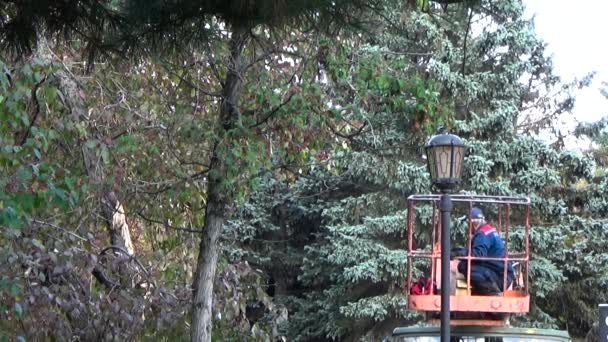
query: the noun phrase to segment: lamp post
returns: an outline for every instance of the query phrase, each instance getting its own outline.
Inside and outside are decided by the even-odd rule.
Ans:
[[[450,244],[450,232],[452,204],[450,194],[461,182],[462,167],[466,148],[463,142],[458,136],[444,132],[431,137],[425,147],[428,168],[433,186],[440,190],[442,194],[440,201],[441,223],[441,297],[440,330],[442,342],[450,342],[450,254],[451,247]]]

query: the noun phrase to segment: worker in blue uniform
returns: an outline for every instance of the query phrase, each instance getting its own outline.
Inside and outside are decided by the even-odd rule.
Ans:
[[[469,218],[475,228],[475,232],[472,238],[471,247],[471,255],[474,257],[488,257],[503,258],[505,255],[505,243],[495,228],[486,222],[484,215],[481,209],[475,207],[471,210]],[[472,293],[483,295],[499,295],[503,290],[504,261],[496,260],[471,260],[471,277]],[[465,247],[451,251],[451,257],[463,257],[468,255],[468,251]],[[510,285],[514,277],[513,268],[510,261],[507,265],[507,279],[506,287]],[[466,276],[467,274],[467,259],[462,259],[457,266],[459,272]]]

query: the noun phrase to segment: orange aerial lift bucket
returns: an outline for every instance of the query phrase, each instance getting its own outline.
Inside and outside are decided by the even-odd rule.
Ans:
[[[529,294],[528,279],[529,261],[530,199],[525,197],[459,195],[452,195],[455,216],[469,213],[472,207],[477,206],[483,207],[484,211],[492,214],[487,216],[489,222],[498,230],[505,242],[505,256],[500,258],[475,257],[469,256],[457,258],[451,261],[451,292],[450,299],[451,325],[468,325],[473,321],[475,325],[504,325],[506,320],[489,319],[485,320],[478,317],[501,317],[514,313],[527,313],[529,309]],[[408,260],[407,283],[408,309],[428,312],[432,314],[440,312],[441,256],[440,248],[441,221],[439,209],[440,195],[412,195],[408,199],[407,236]],[[504,291],[498,295],[484,296],[472,294],[470,277],[471,263],[477,260],[497,260],[503,262],[505,269],[503,283]],[[471,243],[474,232],[471,222],[467,221],[464,246],[471,256]],[[509,262],[514,266],[515,276],[510,286],[506,287],[506,270]],[[463,260],[468,263],[467,274],[458,273],[456,265]],[[430,214],[430,224],[419,219],[416,214],[417,212]],[[421,268],[424,274],[415,278],[413,272],[419,273]],[[415,241],[414,236],[416,232],[418,237],[426,235],[426,239],[420,238]],[[473,312],[481,316],[471,315]],[[412,290],[418,285],[417,291]],[[419,266],[414,269],[413,265]]]

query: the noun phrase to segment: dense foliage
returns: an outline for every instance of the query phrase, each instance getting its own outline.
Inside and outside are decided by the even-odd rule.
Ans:
[[[442,125],[463,137],[470,146],[463,189],[470,193],[529,196],[533,203],[532,313],[516,318],[516,324],[568,329],[573,336],[585,336],[595,322],[597,303],[607,302],[608,268],[606,205],[605,121],[577,129],[599,145],[591,154],[568,150],[559,142],[549,145],[535,134],[552,130],[557,117],[573,108],[572,89],[587,84],[588,78],[565,85],[554,75],[551,63],[520,0],[451,2],[447,1],[298,1],[288,6],[282,1],[209,2],[195,8],[192,1],[156,2],[142,7],[141,2],[80,1],[76,7],[32,7],[35,1],[7,2],[0,11],[0,44],[12,46],[0,59],[0,339],[188,340],[192,312],[209,303],[191,294],[205,276],[213,280],[213,337],[218,340],[379,340],[396,326],[421,323],[423,316],[407,309],[404,294],[406,202],[409,194],[428,192],[428,176],[418,148]],[[417,215],[428,221],[428,209],[420,206]],[[427,236],[420,230],[414,238],[422,242]],[[30,13],[43,17],[32,23]]]
[[[402,283],[405,265],[404,248],[405,198],[410,194],[428,191],[428,180],[423,162],[416,157],[416,148],[437,126],[448,125],[469,144],[464,190],[479,194],[530,196],[533,203],[533,261],[531,267],[534,299],[532,314],[516,318],[516,324],[570,329],[573,335],[585,335],[595,320],[597,302],[605,301],[605,252],[601,242],[603,238],[601,178],[595,177],[599,169],[591,155],[563,149],[559,144],[549,145],[532,135],[551,126],[552,120],[572,107],[571,89],[586,84],[588,78],[563,87],[552,73],[551,60],[544,57],[544,43],[534,34],[532,21],[523,17],[522,3],[511,1],[477,6],[429,7],[427,11],[411,13],[407,18],[384,12],[386,21],[375,36],[354,39],[355,45],[339,44],[329,50],[326,67],[329,78],[325,88],[336,111],[340,113],[346,131],[336,132],[337,142],[322,166],[311,168],[296,183],[282,182],[292,196],[274,197],[274,202],[263,200],[257,208],[271,214],[279,208],[284,212],[281,223],[265,224],[254,219],[253,239],[271,235],[271,254],[257,243],[244,245],[270,258],[257,261],[272,273],[287,266],[292,277],[272,278],[278,287],[288,287],[276,296],[286,302],[292,314],[289,327],[292,338],[304,340],[324,338],[343,339],[378,338],[388,333],[395,325],[416,323],[421,317],[405,310]],[[273,195],[277,185],[273,183],[258,197]],[[276,248],[276,235],[283,237],[283,248]],[[303,246],[302,233],[312,239]],[[484,23],[473,31],[470,22]],[[419,232],[415,238],[425,239],[425,232]],[[415,37],[417,44],[408,43],[408,37]],[[240,220],[239,227],[249,227]],[[300,259],[293,257],[299,251]]]

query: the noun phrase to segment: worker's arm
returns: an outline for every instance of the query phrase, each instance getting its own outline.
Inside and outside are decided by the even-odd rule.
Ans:
[[[488,236],[482,233],[476,233],[473,237],[471,248],[472,252],[472,256],[477,257],[484,257],[488,255],[488,251],[490,246],[490,242]],[[456,248],[451,251],[451,257],[463,257],[469,255],[467,248]]]
[[[474,235],[471,247],[471,252],[472,256],[477,257],[485,257],[488,255],[488,251],[490,247],[491,242],[490,240],[490,236],[480,232]]]
[[[450,259],[454,258],[455,257],[459,257],[466,256],[468,253],[466,248],[454,248],[456,249],[452,249],[450,255]]]

